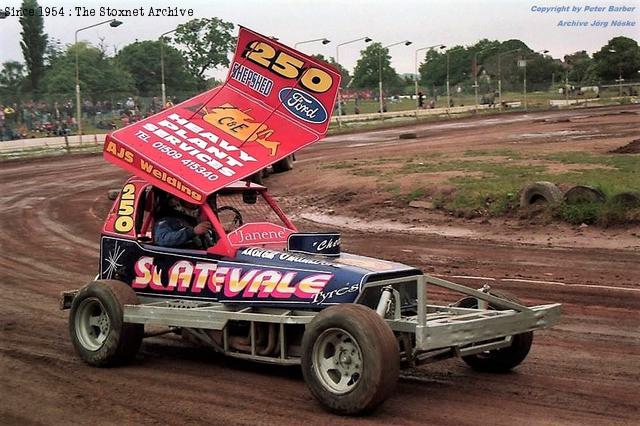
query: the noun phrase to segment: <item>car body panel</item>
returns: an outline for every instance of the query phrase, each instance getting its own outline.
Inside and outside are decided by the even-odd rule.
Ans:
[[[290,307],[300,309],[319,309],[333,304],[354,302],[366,281],[391,274],[420,275],[420,271],[402,264],[344,253],[334,258],[326,258],[255,247],[246,247],[239,250],[234,258],[214,256],[204,251],[167,248],[146,244],[134,240],[104,235],[101,240],[101,261],[99,277],[103,279],[117,279],[128,284],[141,296],[163,298],[215,301],[229,303],[244,303],[276,307]]]
[[[249,176],[290,155],[303,147],[319,140],[326,134],[341,78],[340,73],[326,63],[291,49],[270,38],[241,27],[235,54],[226,80],[222,86],[207,91],[183,102],[107,135],[104,146],[104,158],[167,192],[192,203],[204,204],[208,195],[232,183]]]

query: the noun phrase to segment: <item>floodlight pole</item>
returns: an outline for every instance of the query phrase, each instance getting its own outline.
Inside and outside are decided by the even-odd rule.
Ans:
[[[568,92],[569,94],[568,88],[569,90],[568,77],[568,70],[565,70],[565,101],[567,108],[569,104],[569,97]]]
[[[406,47],[412,44],[412,42],[408,40],[393,43],[382,47],[380,51],[378,56],[379,60],[379,111],[382,117],[383,109],[383,96],[382,75],[382,54],[383,50],[400,44],[405,44]]]
[[[103,24],[110,23],[110,26],[114,28],[122,24],[122,22],[115,19],[110,19],[89,26],[80,28],[75,31],[75,57],[76,91],[76,108],[79,143],[82,144],[82,127],[81,96],[79,74],[79,57],[78,34],[81,31],[95,27]]]
[[[618,66],[619,72],[619,77],[617,81],[619,84],[619,97],[622,98],[623,94],[623,88],[622,84],[624,80],[622,77],[621,65]]]
[[[447,50],[446,55],[446,73],[447,73],[446,77],[446,81],[447,103],[447,107],[446,105],[447,111],[448,111],[451,105],[450,86],[450,59],[449,50]]]
[[[509,51],[501,53],[498,54],[498,89],[499,99],[500,111],[502,108],[502,98],[501,81],[502,83],[501,74],[501,57],[508,54],[516,52],[522,50],[520,49],[514,49]]]
[[[419,88],[418,81],[419,77],[418,72],[418,52],[431,49],[438,47],[441,49],[445,48],[445,46],[441,44],[437,44],[435,45],[429,46],[421,48],[415,50],[415,77],[414,81],[415,85],[416,107],[416,111],[419,107],[419,101],[418,96]]]
[[[338,65],[340,64],[339,59],[339,47],[345,45],[353,43],[364,40],[366,44],[367,43],[373,40],[369,37],[362,37],[360,38],[341,43],[336,46],[336,62]],[[339,127],[341,127],[341,120],[342,110],[341,105],[342,101],[341,94],[341,88],[339,85],[338,90],[338,117],[337,119]]]
[[[323,46],[331,42],[327,39],[323,37],[324,38],[320,38],[309,40],[298,42],[294,44],[294,50],[295,48],[297,51],[297,47],[302,44],[310,43],[319,41],[322,42]]]
[[[164,55],[164,44],[165,42],[164,37],[169,34],[177,31],[177,28],[174,29],[161,34],[159,38],[160,38],[160,50],[161,56],[160,54],[161,64],[161,81],[162,101],[162,105],[161,109],[164,109],[166,105],[166,91],[165,78]]]
[[[524,110],[527,111],[527,106],[528,108],[527,101],[527,87],[526,83],[527,81],[526,77],[527,65],[527,61],[525,57],[524,62],[524,67],[523,80],[524,100]]]
[[[474,75],[474,81],[475,101],[475,111],[477,114],[478,108],[478,82],[477,78],[478,70],[477,56],[477,52],[474,52],[474,71],[473,69]]]
[[[526,52],[523,56],[524,66],[523,82],[524,98],[524,109],[526,112],[528,107],[527,100],[527,87],[526,83],[527,81],[526,77],[527,63]],[[532,53],[542,53],[544,54],[548,52],[548,50],[540,50]]]
[[[379,56],[379,113],[382,114],[383,112],[383,107],[382,80],[382,62],[381,58],[382,54],[382,48],[381,51],[378,56]]]
[[[616,80],[619,84],[619,97],[622,97],[622,82],[623,82],[621,70],[621,65],[619,62],[618,66],[619,72],[619,78]],[[616,53],[617,52],[615,49],[611,48],[612,49],[608,49],[608,52],[612,53]]]

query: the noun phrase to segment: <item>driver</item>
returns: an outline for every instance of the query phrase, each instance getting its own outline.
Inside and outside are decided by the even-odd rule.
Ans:
[[[166,199],[160,203],[160,208],[156,218],[154,229],[154,239],[156,244],[160,246],[169,247],[197,249],[205,249],[207,246],[205,239],[205,235],[213,228],[210,222],[201,220],[201,211],[200,206],[185,201],[172,195],[167,195]]]

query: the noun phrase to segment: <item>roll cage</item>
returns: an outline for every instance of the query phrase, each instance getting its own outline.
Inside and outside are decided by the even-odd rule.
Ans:
[[[220,219],[217,200],[233,194],[240,194],[245,204],[250,205],[255,204],[259,199],[263,209],[268,208],[272,220],[278,218],[281,225],[262,217],[256,221],[257,217],[253,215],[250,222],[242,224],[241,228],[255,235],[268,235],[268,239],[262,241],[258,238],[250,244],[275,248],[286,246],[288,234],[298,231],[296,227],[290,220],[271,195],[266,187],[247,181],[239,181],[225,187],[211,194],[202,206],[202,214],[206,220],[210,221],[217,237],[213,245],[207,248],[206,252],[215,256],[234,257],[239,247],[238,243],[234,242],[235,230],[226,229]],[[157,206],[161,198],[160,194],[165,193],[148,182],[137,177],[131,177],[127,181],[118,195],[101,231],[103,235],[123,237],[136,240],[148,244],[153,242],[153,229],[156,218]],[[126,226],[129,220],[132,226]]]

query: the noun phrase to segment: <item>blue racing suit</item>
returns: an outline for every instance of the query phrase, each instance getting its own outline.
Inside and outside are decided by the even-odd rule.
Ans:
[[[192,226],[183,219],[175,217],[164,217],[155,223],[154,230],[154,240],[156,245],[167,247],[182,247],[197,248],[202,245],[200,241],[193,241],[196,236]]]

